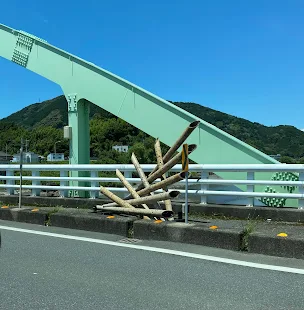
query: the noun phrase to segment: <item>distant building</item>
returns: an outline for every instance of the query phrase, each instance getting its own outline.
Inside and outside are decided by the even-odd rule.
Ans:
[[[50,153],[47,157],[47,161],[49,162],[60,161],[64,161],[64,153]]]
[[[46,161],[46,157],[45,157],[41,155],[39,157],[39,161],[41,162],[45,162]]]
[[[23,163],[39,163],[40,161],[39,155],[32,152],[24,152],[23,155]],[[18,154],[13,155],[13,159],[10,161],[14,163],[20,162],[20,153]]]
[[[277,155],[268,155],[271,157],[277,160],[280,160],[281,156],[280,154],[275,154]]]
[[[0,164],[6,164],[10,163],[11,159],[12,161],[13,156],[1,151],[0,152]]]
[[[129,146],[121,145],[116,145],[112,147],[112,149],[117,151],[120,152],[128,152]]]

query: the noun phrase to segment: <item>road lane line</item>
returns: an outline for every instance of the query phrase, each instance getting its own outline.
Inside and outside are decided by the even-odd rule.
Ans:
[[[304,269],[293,268],[289,267],[279,266],[242,261],[231,259],[218,257],[180,251],[139,245],[121,243],[117,242],[84,237],[53,233],[12,227],[0,225],[0,229],[5,230],[38,235],[58,238],[79,241],[94,243],[100,244],[134,249],[160,253],[179,256],[204,260],[247,267],[276,271],[292,273],[297,274],[304,274]]]

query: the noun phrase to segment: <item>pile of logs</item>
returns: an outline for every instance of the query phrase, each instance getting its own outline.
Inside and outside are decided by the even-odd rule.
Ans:
[[[128,182],[121,172],[117,168],[116,175],[129,192],[129,195],[123,199],[114,194],[103,186],[100,189],[101,193],[114,202],[102,205],[98,205],[93,209],[105,212],[134,215],[138,215],[146,219],[154,218],[169,219],[173,217],[173,212],[171,200],[172,198],[176,198],[180,193],[179,191],[168,191],[168,186],[178,182],[185,178],[185,172],[180,172],[168,177],[166,174],[172,167],[181,162],[182,156],[182,151],[174,155],[175,153],[199,124],[199,121],[195,121],[189,124],[189,125],[175,143],[163,157],[159,139],[156,139],[155,144],[155,152],[157,161],[157,165],[153,171],[147,176],[142,169],[134,153],[132,153],[131,160],[141,180],[140,184],[135,188]],[[196,149],[196,144],[190,144],[188,148],[189,155]],[[165,211],[159,205],[159,201],[164,201]],[[162,193],[156,194],[155,191],[161,189],[162,189]],[[152,183],[160,177],[161,182]]]

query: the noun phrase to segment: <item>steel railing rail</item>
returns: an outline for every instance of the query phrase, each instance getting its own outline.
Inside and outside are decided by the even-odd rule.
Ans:
[[[247,205],[253,205],[253,198],[269,198],[298,199],[298,208],[304,208],[304,165],[300,164],[231,164],[227,165],[201,164],[191,164],[188,169],[194,177],[189,179],[189,186],[196,186],[189,189],[188,193],[193,196],[199,197],[202,204],[206,203],[209,196],[245,197],[249,199]],[[53,190],[60,192],[60,196],[64,197],[68,197],[68,191],[85,191],[90,192],[90,198],[96,198],[101,197],[100,186],[106,183],[120,183],[119,178],[103,176],[99,177],[99,173],[112,172],[114,176],[116,169],[118,169],[125,175],[127,181],[132,184],[137,184],[141,183],[141,178],[132,178],[132,172],[137,172],[132,164],[118,164],[114,165],[102,164],[71,165],[65,164],[27,164],[23,166],[24,175],[23,178],[23,190],[31,190],[31,195],[36,196],[40,195],[41,191]],[[0,180],[6,184],[0,184],[0,189],[6,189],[8,195],[14,194],[14,190],[18,190],[19,186],[16,182],[20,181],[19,170],[21,165],[10,164],[6,165],[0,165]],[[295,177],[283,180],[257,180],[258,174],[263,172],[283,173],[292,172]],[[247,178],[242,180],[236,179],[229,180],[217,178],[213,178],[211,174],[218,172],[243,172]],[[292,193],[289,189],[287,193],[255,191],[255,186],[278,186],[299,191]],[[245,190],[210,190],[209,187],[214,185],[229,186],[245,186]],[[91,175],[84,177],[69,177],[69,173],[73,171],[87,171]],[[171,189],[180,191],[181,196],[185,194],[184,185],[186,180],[182,180],[172,186],[175,187],[178,185],[178,189]],[[128,192],[124,187],[115,187],[111,186],[106,188],[114,192],[127,194]],[[144,172],[151,172],[157,166],[154,164],[143,164],[141,166]],[[171,168],[169,172],[172,173],[180,172],[183,166],[178,164]],[[48,172],[56,172],[57,176],[40,175],[41,173],[46,174]],[[78,185],[78,182],[85,182],[88,186]],[[153,182],[155,183],[162,181],[158,179]],[[48,184],[48,182],[54,182],[54,184]],[[33,175],[26,175],[30,172]],[[155,192],[161,192],[160,189]]]
[[[201,171],[203,170],[209,172],[277,172],[281,171],[288,172],[304,172],[304,164],[226,164],[221,164],[217,165],[213,164],[190,164],[189,167],[189,171]],[[55,164],[38,164],[40,165],[32,164],[25,164],[22,168],[26,171],[32,170],[49,171],[104,171],[102,172],[110,171],[114,171],[117,169],[125,171],[135,171],[134,165],[128,164],[83,164],[77,165],[61,164],[63,165]],[[19,170],[19,165],[10,164],[8,165],[0,165],[0,171],[7,170],[12,170],[16,171]],[[154,164],[141,164],[142,169],[145,171],[151,171],[157,166]],[[175,172],[177,171],[181,171],[183,165],[179,164],[171,168],[171,171]]]

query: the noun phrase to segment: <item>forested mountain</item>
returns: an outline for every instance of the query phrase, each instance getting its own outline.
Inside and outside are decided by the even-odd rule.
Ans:
[[[284,157],[289,157],[297,159],[304,157],[304,132],[293,126],[286,125],[274,126],[265,126],[259,123],[253,122],[208,108],[195,103],[185,103],[175,102],[176,105],[210,123],[250,145],[269,155],[281,154]],[[288,158],[283,158],[285,162],[289,160]]]
[[[65,97],[63,95],[40,103],[35,103],[13,114],[1,120],[0,122],[13,123],[28,129],[31,129],[44,126],[50,126],[56,128],[61,128],[68,124],[68,117],[67,108],[68,104]],[[90,104],[90,118],[96,114],[101,115],[105,118],[111,118],[111,114],[93,104]]]
[[[62,127],[67,124],[67,102],[63,95],[50,100],[33,104],[5,118],[0,121],[0,150],[5,150],[6,146],[11,154],[18,151],[21,137],[29,140],[29,149],[42,155],[46,155],[53,151],[55,142],[61,140],[57,145],[57,151],[68,155],[68,142],[62,139]],[[227,114],[194,103],[172,102],[176,105],[223,130],[267,154],[281,154],[283,162],[304,162],[304,133],[293,126],[284,125],[273,127],[269,127]],[[141,131],[93,104],[90,106],[91,156],[99,158],[100,162],[129,162],[129,155],[112,151],[112,145],[118,143],[126,144],[132,146],[131,152],[135,150],[142,162],[154,162],[153,145],[155,140]]]

